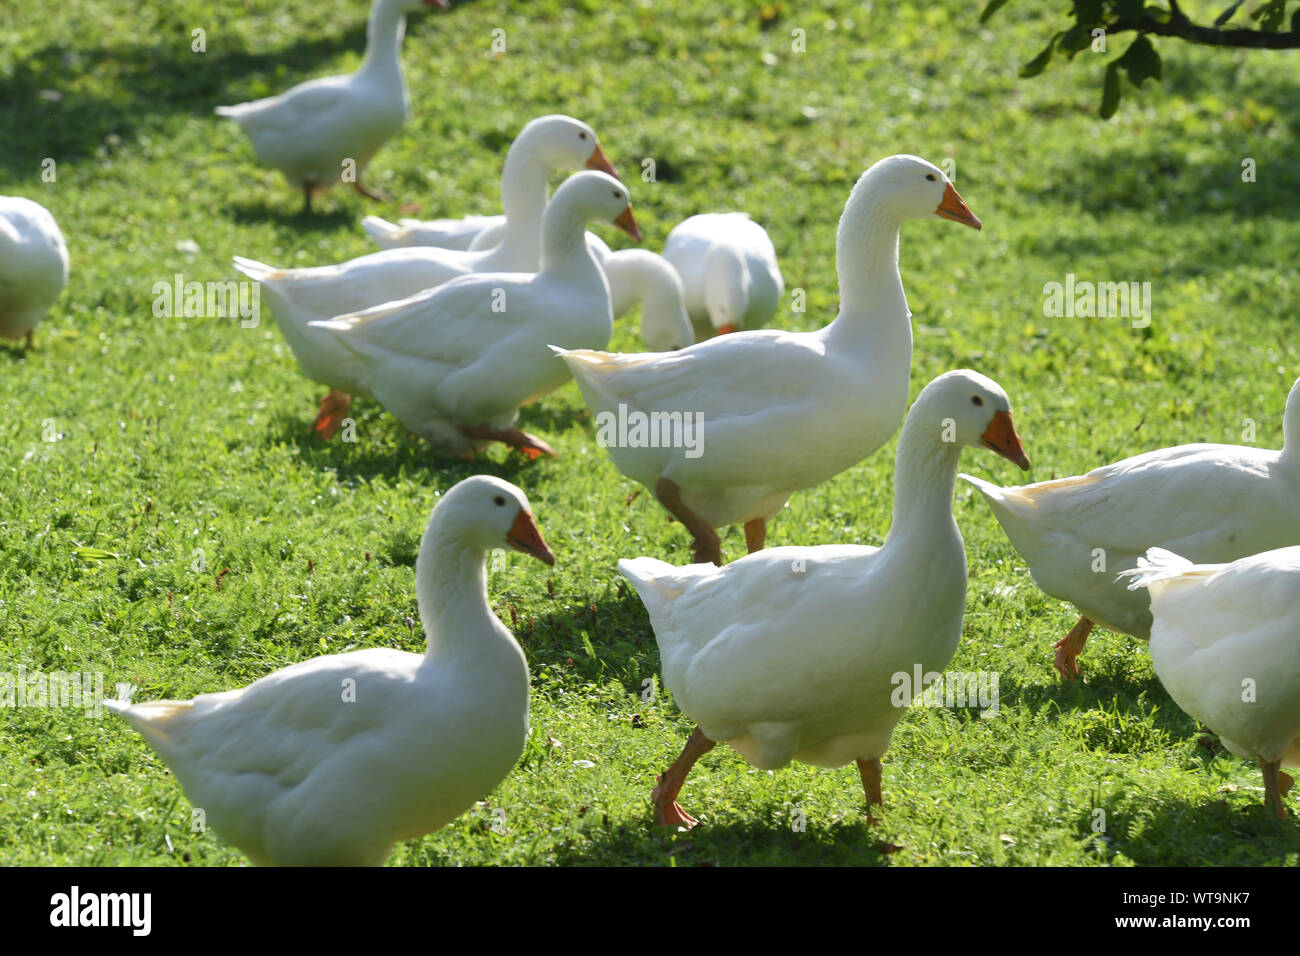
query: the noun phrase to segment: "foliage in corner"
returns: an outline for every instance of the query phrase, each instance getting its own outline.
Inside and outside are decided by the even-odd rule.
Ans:
[[[1122,54],[1106,65],[1099,115],[1108,120],[1117,110],[1121,96],[1121,70],[1139,88],[1146,79],[1161,79],[1161,59],[1150,36],[1170,37],[1199,45],[1278,50],[1300,48],[1300,7],[1295,0],[1264,0],[1244,16],[1257,25],[1225,28],[1243,6],[1244,0],[1235,0],[1208,26],[1188,19],[1176,0],[1168,0],[1167,8],[1147,3],[1142,0],[1071,0],[1072,27],[1054,33],[1044,48],[1020,69],[1020,77],[1038,76],[1057,55],[1069,61],[1083,49],[1105,54],[1109,39],[1130,31],[1136,35]],[[1009,0],[989,0],[980,16],[980,23],[986,23]],[[1288,5],[1297,5],[1287,18]]]

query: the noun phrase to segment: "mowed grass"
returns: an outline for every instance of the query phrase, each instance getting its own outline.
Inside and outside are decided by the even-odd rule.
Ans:
[[[614,569],[618,557],[645,554],[688,562],[688,538],[594,446],[592,422],[572,384],[524,412],[522,424],[557,446],[563,457],[531,464],[498,448],[471,465],[439,459],[373,403],[357,402],[357,442],[320,442],[307,428],[323,389],[302,377],[268,313],[256,330],[229,319],[154,317],[154,283],[231,278],[234,253],[292,266],[336,262],[371,250],[357,223],[363,213],[402,214],[336,189],[306,218],[297,193],[255,162],[248,140],[211,110],[359,64],[367,4],[354,0],[252,0],[238,5],[81,0],[0,11],[0,192],[33,197],[53,210],[72,250],[72,281],[27,354],[0,346],[0,672],[90,671],[139,686],[135,699],[174,698],[241,686],[293,661],[361,646],[422,647],[412,578],[419,537],[438,495],[477,468],[523,486],[559,559],[553,570],[516,553],[490,575],[491,602],[520,638],[532,668],[533,736],[519,766],[487,800],[439,833],[397,848],[392,864],[1296,864],[1300,829],[1265,816],[1258,769],[1227,754],[1163,692],[1141,642],[1097,631],[1083,656],[1084,680],[1062,685],[1051,666],[1051,646],[1076,619],[1072,609],[1038,591],[982,500],[961,486],[954,503],[972,567],[964,638],[950,669],[1000,674],[1000,715],[981,720],[974,709],[914,709],[901,721],[884,764],[884,820],[868,827],[855,769],[757,771],[721,746],[697,765],[682,800],[706,825],[687,835],[653,827],[647,795],[692,726],[657,685],[658,655],[643,607]],[[772,232],[789,290],[775,325],[815,329],[836,313],[835,224],[854,179],[878,157],[902,151],[954,162],[958,189],[986,227],[979,233],[936,219],[905,224],[900,255],[916,333],[911,392],[950,367],[978,368],[1008,389],[1036,479],[1073,474],[1142,450],[1191,441],[1240,442],[1250,419],[1261,447],[1280,446],[1282,404],[1297,372],[1297,64],[1293,55],[1198,51],[1165,42],[1165,83],[1127,96],[1115,121],[1096,119],[1104,56],[1024,82],[1014,74],[1058,26],[1058,13],[1012,3],[984,30],[971,4],[817,3],[565,3],[468,3],[410,18],[404,56],[414,116],[375,160],[367,179],[425,216],[497,211],[501,159],[515,132],[531,117],[560,110],[590,122],[627,181],[650,250],[687,214],[746,209]],[[0,713],[0,859],[9,864],[240,864],[241,853],[192,825],[191,808],[165,766],[120,719],[30,707]],[[880,543],[889,528],[894,443],[791,505],[770,525],[770,544]],[[1045,319],[1043,285],[1069,274],[1092,281],[1150,281],[1155,318],[1144,330],[1123,319]],[[1010,484],[1025,476],[990,453],[966,450],[962,468]],[[619,323],[612,348],[638,349],[635,317]],[[723,540],[730,558],[744,551],[735,528]],[[44,158],[57,161],[57,182],[41,181]],[[1245,157],[1256,160],[1257,182],[1241,182]],[[506,54],[492,54],[493,29],[505,30]],[[790,309],[792,289],[806,290],[807,311]],[[206,30],[207,53],[190,52],[197,28]],[[640,179],[644,158],[655,160],[656,182]],[[805,30],[806,52],[792,52],[793,30]],[[79,545],[117,555],[86,561]]]

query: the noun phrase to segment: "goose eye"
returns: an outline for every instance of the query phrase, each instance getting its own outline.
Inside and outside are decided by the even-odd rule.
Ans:
[[[982,406],[984,403],[983,399],[977,395],[972,397],[972,403],[977,406]]]
[[[579,135],[580,139],[584,139],[583,140],[587,139],[587,135],[584,131],[580,131]]]
[[[620,200],[623,198],[620,193],[614,191],[613,196],[616,200]]]
[[[936,176],[931,173],[926,176],[927,180],[932,182],[936,181]]]
[[[498,506],[505,506],[506,500],[503,496],[499,495],[494,497],[494,504]]]

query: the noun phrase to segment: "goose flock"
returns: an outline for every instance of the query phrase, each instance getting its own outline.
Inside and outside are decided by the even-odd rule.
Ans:
[[[1078,608],[1080,621],[1057,645],[1056,667],[1065,679],[1079,674],[1078,656],[1095,624],[1149,641],[1154,670],[1178,705],[1220,735],[1229,751],[1260,763],[1268,811],[1280,818],[1300,749],[1300,379],[1286,401],[1282,450],[1200,443],[1150,451],[1074,477],[1004,488],[958,472],[963,448],[985,449],[1028,471],[1006,389],[975,370],[952,370],[933,379],[907,409],[913,339],[898,257],[902,224],[913,219],[982,227],[941,168],[914,155],[885,156],[864,171],[848,195],[835,237],[840,311],[826,327],[802,333],[767,329],[785,292],[777,251],[764,228],[743,211],[700,212],[671,230],[662,251],[612,250],[586,227],[609,223],[639,242],[632,195],[587,123],[558,113],[529,121],[503,157],[500,216],[362,222],[380,250],[344,263],[284,269],[236,255],[233,268],[259,284],[303,374],[326,389],[311,426],[326,441],[341,430],[355,397],[376,402],[438,453],[471,458],[498,441],[535,460],[556,454],[547,441],[517,427],[519,411],[572,380],[594,414],[707,423],[707,444],[602,441],[617,471],[645,487],[690,536],[694,562],[680,567],[646,555],[617,562],[641,599],[659,649],[664,684],[696,728],[649,795],[656,821],[672,827],[696,825],[679,800],[692,765],[720,741],[766,771],[797,761],[830,768],[856,763],[868,806],[883,803],[882,759],[905,708],[895,694],[897,674],[942,672],[961,642],[968,575],[965,548],[951,506],[958,476],[977,487],[1041,590]],[[486,554],[505,547],[556,565],[526,495],[511,483],[481,474],[454,485],[434,508],[419,548],[414,586],[427,646],[422,656],[383,648],[310,658],[243,687],[176,701],[105,701],[146,739],[219,835],[260,864],[384,864],[395,844],[437,830],[491,792],[515,767],[529,734],[529,672],[521,647],[489,606]],[[445,0],[374,0],[362,67],[352,75],[313,80],[272,98],[216,109],[246,131],[261,164],[280,170],[310,210],[314,196],[342,182],[375,199],[362,174],[410,111],[400,56],[406,14]],[[892,521],[882,547],[827,543],[765,549],[767,527],[794,494],[823,484],[872,455],[898,432]],[[0,197],[0,335],[33,346],[34,329],[68,282],[68,251],[53,216],[31,200]],[[616,320],[640,303],[645,353],[606,352]],[[740,524],[748,553],[726,563],[718,530]],[[568,177],[549,195],[552,174]]]

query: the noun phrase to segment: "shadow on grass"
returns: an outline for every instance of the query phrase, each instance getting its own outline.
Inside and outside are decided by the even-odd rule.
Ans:
[[[338,207],[327,209],[320,208],[323,199],[319,196],[312,212],[305,211],[300,201],[292,206],[291,190],[285,189],[283,196],[280,192],[262,199],[229,202],[223,207],[226,217],[239,224],[254,224],[271,222],[303,231],[314,229],[334,229],[352,226],[356,220],[356,214],[350,209]]]
[[[15,61],[12,75],[0,80],[0,127],[22,131],[31,143],[40,144],[40,157],[19,149],[0,153],[0,167],[12,178],[34,177],[41,171],[40,160],[48,155],[63,163],[92,156],[110,133],[130,141],[138,131],[157,129],[163,114],[185,113],[226,124],[213,113],[214,107],[249,100],[244,84],[249,76],[266,73],[270,96],[315,76],[327,75],[337,56],[351,51],[359,56],[365,49],[368,4],[358,4],[350,26],[339,34],[298,39],[260,54],[229,46],[228,38],[210,36],[207,52],[191,51],[193,24],[188,16],[163,4],[153,11],[153,23],[139,32],[155,39],[148,43],[119,42],[70,49],[64,44],[49,44]],[[449,28],[448,13],[432,11],[408,16],[406,44],[419,43],[426,31]],[[93,91],[70,78],[93,76],[100,82]],[[59,97],[52,102],[45,91],[51,91]]]
[[[1170,149],[1167,141],[1146,139],[1139,145],[1120,145],[1079,165],[1073,178],[1050,177],[1030,188],[1029,196],[1038,203],[1078,205],[1094,215],[1137,210],[1150,211],[1162,223],[1178,224],[1198,220],[1207,215],[1230,214],[1236,219],[1288,219],[1292,217],[1293,198],[1300,189],[1300,169],[1294,162],[1294,139],[1249,138],[1250,146],[1213,160],[1193,160]],[[1100,246],[1101,240],[1068,227],[1068,222],[1057,229],[1046,228],[1034,248],[1079,254],[1122,255],[1123,249]],[[1248,156],[1256,162],[1254,182],[1243,182],[1241,161]],[[1199,260],[1182,266],[1191,274],[1203,274],[1207,264]]]
[[[371,439],[345,443],[339,436],[326,441],[312,430],[313,409],[303,405],[300,417],[287,410],[277,415],[266,431],[265,440],[268,444],[284,444],[298,448],[303,462],[314,470],[330,468],[343,480],[371,480],[375,478],[412,479],[444,489],[475,474],[489,474],[511,482],[527,491],[537,484],[539,468],[545,469],[546,460],[530,461],[521,453],[512,451],[501,458],[502,451],[491,449],[471,461],[439,453],[427,442],[410,434],[373,402],[366,402],[371,407],[357,413],[357,430],[359,435],[371,434]]]
[[[799,832],[774,821],[787,812],[784,806],[773,808],[773,823],[720,819],[716,822],[705,822],[688,833],[655,825],[647,796],[642,823],[589,829],[581,846],[557,846],[554,857],[557,865],[632,865],[721,866],[756,865],[827,866],[832,865],[889,866],[891,848],[868,824],[864,814],[855,820],[841,822],[813,831]],[[706,812],[704,807],[687,807],[697,815]],[[726,817],[727,811],[722,809],[717,816]]]
[[[1110,849],[1121,853],[1142,865],[1179,866],[1288,865],[1300,851],[1300,823],[1295,818],[1294,796],[1287,801],[1293,817],[1286,821],[1277,821],[1264,808],[1262,794],[1253,792],[1244,803],[1240,797],[1199,802],[1172,799],[1159,803],[1126,826],[1122,816],[1112,815],[1112,826],[1118,822],[1123,833],[1108,841]],[[1085,829],[1079,835],[1088,836]]]

